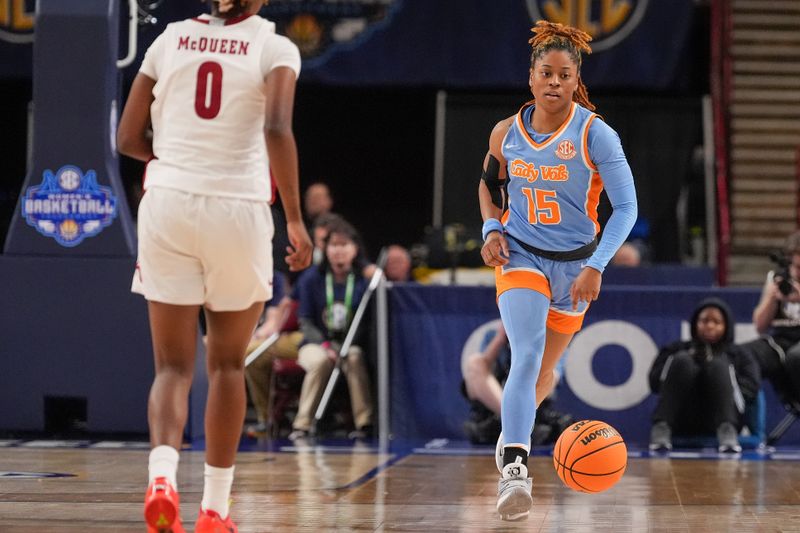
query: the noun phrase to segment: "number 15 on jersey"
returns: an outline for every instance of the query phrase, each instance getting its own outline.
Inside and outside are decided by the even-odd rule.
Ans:
[[[528,222],[533,225],[538,224],[549,225],[561,223],[561,214],[559,205],[556,199],[557,195],[556,191],[544,189],[524,187],[520,189],[526,198],[527,202]]]

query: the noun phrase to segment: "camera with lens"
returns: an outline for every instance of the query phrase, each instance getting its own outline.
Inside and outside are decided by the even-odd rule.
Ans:
[[[791,281],[789,268],[790,260],[781,252],[774,252],[769,255],[771,261],[776,264],[777,268],[776,267],[774,278],[780,292],[785,296],[790,294],[794,289]]]

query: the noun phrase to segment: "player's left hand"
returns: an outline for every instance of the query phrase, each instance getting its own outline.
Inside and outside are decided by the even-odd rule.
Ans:
[[[310,266],[313,247],[310,238],[306,229],[302,222],[287,222],[287,229],[288,236],[291,246],[286,246],[287,255],[285,259],[291,271],[300,271]]]
[[[570,293],[572,304],[572,310],[576,312],[579,301],[591,302],[596,300],[599,294],[602,280],[602,274],[593,268],[589,267],[584,267],[573,283],[570,289]]]

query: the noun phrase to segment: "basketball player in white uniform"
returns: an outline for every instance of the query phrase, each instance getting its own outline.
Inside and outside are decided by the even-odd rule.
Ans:
[[[138,261],[131,289],[147,298],[153,342],[156,376],[150,393],[148,414],[152,449],[149,462],[149,486],[144,503],[148,532],[184,532],[179,516],[176,474],[194,368],[198,312],[204,307],[208,326],[207,364],[209,388],[205,415],[206,457],[204,494],[195,531],[236,531],[229,508],[234,462],[245,414],[246,398],[243,365],[245,350],[265,301],[271,297],[273,227],[269,207],[271,199],[270,168],[285,208],[290,244],[285,258],[291,270],[300,270],[309,265],[312,245],[301,218],[296,144],[291,127],[296,79],[301,66],[297,46],[275,32],[274,24],[256,16],[265,0],[213,0],[210,14],[170,24],[149,48],[132,88],[118,128],[118,151],[147,163],[144,186],[146,192],[138,211]]]

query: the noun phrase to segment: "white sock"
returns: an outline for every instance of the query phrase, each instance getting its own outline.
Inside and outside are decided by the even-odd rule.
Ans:
[[[204,470],[204,490],[201,504],[201,508],[206,511],[211,510],[219,514],[222,519],[226,519],[229,513],[231,489],[234,475],[234,466],[227,468],[220,468],[211,466],[206,463]]]
[[[165,477],[171,484],[176,491],[177,489],[176,477],[179,460],[179,453],[175,448],[165,445],[160,445],[152,449],[149,456],[149,482],[153,482],[157,477]]]

